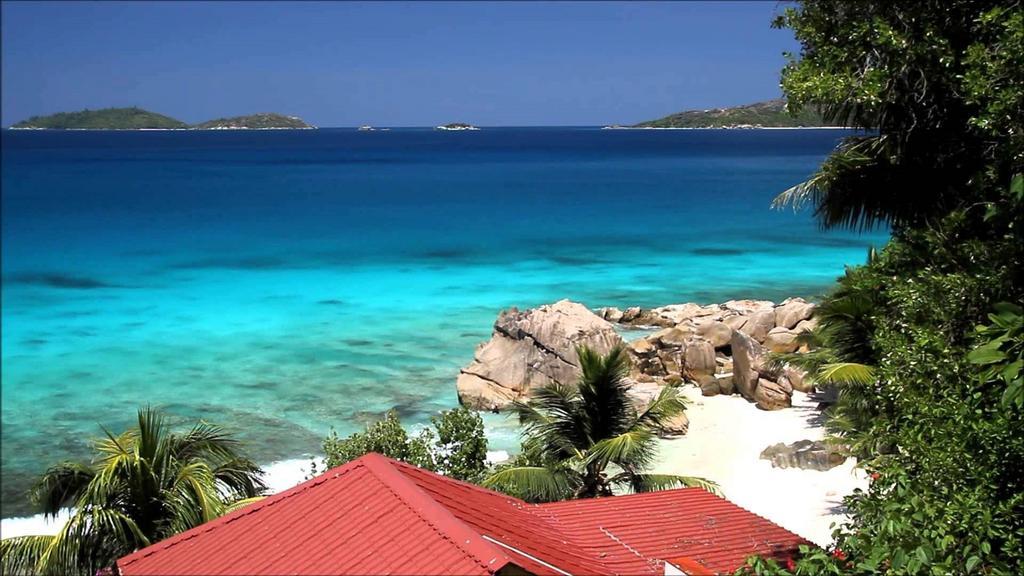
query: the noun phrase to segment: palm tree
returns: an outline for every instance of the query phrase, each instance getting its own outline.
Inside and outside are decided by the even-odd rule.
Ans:
[[[658,432],[669,419],[682,413],[685,408],[684,400],[673,387],[664,387],[658,397],[640,412],[627,395],[626,376],[629,364],[624,348],[619,345],[603,356],[585,346],[577,349],[582,373],[576,387],[554,383],[536,390],[527,402],[514,404],[514,410],[524,428],[523,452],[510,464],[502,467],[484,481],[485,485],[533,502],[611,496],[615,487],[637,492],[652,491],[681,486],[699,486],[716,492],[717,487],[709,481],[690,477],[646,473],[656,454]]]
[[[838,286],[814,312],[819,324],[814,330],[800,334],[797,340],[810,350],[806,352],[774,355],[772,361],[777,369],[788,363],[804,369],[815,384],[834,388],[838,399],[830,409],[826,426],[836,442],[842,445],[863,461],[888,451],[888,447],[882,445],[878,436],[866,433],[872,422],[885,410],[876,369],[878,358],[873,346],[872,335],[875,330],[875,317],[878,313],[877,294],[872,283],[863,281],[864,269],[850,269],[839,281]],[[869,254],[869,263],[877,260],[878,256],[873,249]]]
[[[57,535],[16,537],[0,541],[0,572],[7,574],[93,574],[110,566],[119,557],[222,515],[247,500],[259,497],[267,489],[260,478],[261,471],[256,464],[240,455],[238,442],[219,427],[201,422],[182,434],[170,432],[163,415],[148,406],[138,411],[138,426],[115,436],[104,428],[105,437],[94,442],[96,456],[90,464],[67,462],[50,467],[30,494],[47,516],[54,517],[63,507],[73,507],[73,514]]]

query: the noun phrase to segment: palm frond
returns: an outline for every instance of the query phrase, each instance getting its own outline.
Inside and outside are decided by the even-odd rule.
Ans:
[[[656,437],[654,433],[644,428],[634,428],[617,436],[601,440],[593,445],[587,453],[585,463],[603,469],[611,462],[621,466],[642,469],[650,465],[656,454]]]
[[[191,528],[220,516],[224,507],[212,472],[205,462],[196,460],[179,468],[178,474],[168,493],[168,503],[176,513],[171,518],[176,530]]]
[[[266,492],[267,487],[262,478],[262,469],[252,461],[244,458],[235,458],[235,459],[222,463],[213,469],[213,477],[219,485],[225,487],[227,498],[247,498],[260,496]]]
[[[913,182],[898,169],[900,165],[894,164],[895,144],[887,135],[875,136],[857,136],[844,139],[809,179],[779,194],[771,205],[775,208],[788,206],[798,210],[808,205],[813,206],[815,216],[823,228],[843,227],[860,230],[867,230],[885,223],[899,224],[915,217],[914,208],[918,199],[908,192]]]
[[[226,515],[242,509],[250,505],[260,501],[266,498],[266,496],[254,496],[256,497],[244,498],[232,502],[226,506],[223,513]]]
[[[173,438],[171,452],[175,458],[185,461],[195,458],[229,460],[240,458],[238,441],[222,426],[201,422],[194,426],[185,434]]]
[[[87,465],[79,463],[65,462],[49,468],[31,490],[30,499],[42,508],[44,514],[49,517],[55,517],[61,509],[68,506],[80,497],[96,473]]]
[[[677,389],[669,386],[663,386],[657,397],[637,416],[632,428],[637,426],[658,431],[672,418],[684,413],[687,403],[686,398],[680,395]]]
[[[625,378],[629,370],[629,358],[623,345],[616,345],[605,356],[590,348],[583,346],[576,348],[581,370],[578,386],[582,407],[582,422],[585,427],[587,437],[592,441],[616,435],[628,429],[635,416],[634,408],[628,397]]]
[[[165,431],[166,426],[164,416],[150,405],[139,409],[137,417],[138,423],[138,441],[136,449],[141,459],[154,460],[163,440],[166,436]]]
[[[651,492],[684,487],[697,487],[717,495],[722,495],[718,484],[709,480],[697,477],[666,474],[634,473],[624,473],[612,478],[612,481],[628,485],[633,492]]]
[[[53,545],[55,537],[47,535],[45,536],[26,536],[7,538],[0,540],[0,573],[13,576],[32,575],[43,573],[45,568],[42,562],[48,549]]]
[[[579,396],[578,390],[556,383],[539,388],[533,391],[528,402],[513,404],[513,409],[518,415],[526,436],[544,439],[539,443],[555,458],[578,456],[590,443],[587,424]]]
[[[484,486],[519,498],[528,502],[549,502],[567,499],[573,494],[580,483],[577,475],[570,470],[535,466],[521,466],[504,468],[487,477],[483,482]]]
[[[875,383],[875,377],[873,367],[857,363],[833,363],[822,366],[814,377],[816,381],[826,384],[849,384],[866,386]]]

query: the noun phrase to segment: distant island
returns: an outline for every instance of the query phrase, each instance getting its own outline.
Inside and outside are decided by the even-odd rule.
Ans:
[[[836,126],[835,124],[826,122],[816,110],[806,106],[798,115],[791,115],[785,108],[785,99],[775,99],[736,107],[702,110],[688,110],[654,120],[642,122],[631,126],[607,126],[608,129],[623,128],[646,128],[650,129],[665,128],[783,128]]]
[[[304,122],[301,118],[273,113],[260,113],[257,114],[212,120],[194,126],[195,129],[210,130],[255,129],[312,129],[316,127]]]
[[[316,128],[297,117],[271,113],[264,113],[212,120],[195,125],[191,125],[173,118],[136,107],[127,108],[109,108],[97,110],[84,110],[77,112],[62,112],[45,116],[34,116],[24,121],[14,124],[9,128],[18,130],[187,130],[276,129],[311,129]]]
[[[84,110],[77,112],[62,112],[45,116],[34,116],[11,126],[12,129],[111,129],[134,130],[159,129],[188,129],[188,124],[170,117],[135,107],[128,108],[109,108],[97,110]]]
[[[442,125],[436,127],[437,130],[454,131],[477,130],[481,129],[470,124],[464,123],[450,123]]]

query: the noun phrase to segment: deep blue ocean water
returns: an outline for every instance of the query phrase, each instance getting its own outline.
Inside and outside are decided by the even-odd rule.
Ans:
[[[445,133],[426,129],[216,132],[2,132],[2,516],[28,513],[24,491],[49,462],[88,455],[87,439],[130,425],[137,407],[150,402],[183,419],[205,418],[238,430],[261,463],[313,453],[331,427],[345,435],[394,407],[409,425],[456,404],[454,379],[503,307],[529,307],[567,297],[595,307],[820,295],[848,265],[863,262],[868,245],[884,243],[886,234],[821,233],[808,214],[769,210],[773,196],[809,175],[844,133],[834,130],[603,131],[593,128],[511,128]],[[494,435],[497,449],[511,446],[514,435],[507,429]]]

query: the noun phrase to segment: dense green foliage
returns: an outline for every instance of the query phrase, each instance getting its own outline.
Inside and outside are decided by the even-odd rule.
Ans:
[[[297,117],[271,113],[260,113],[251,115],[223,118],[208,121],[195,125],[194,129],[307,129],[313,127]]]
[[[334,432],[324,441],[325,463],[328,468],[338,466],[371,452],[374,452],[461,480],[479,483],[487,469],[487,442],[481,417],[474,411],[461,407],[443,412],[431,418],[433,429],[424,428],[416,436],[410,436],[403,427],[393,411],[389,411],[383,419],[368,426],[364,432],[355,433],[346,438],[340,438]]]
[[[819,347],[808,360],[819,380],[839,387],[839,401],[830,411],[828,427],[872,475],[870,488],[847,498],[852,524],[836,532],[837,544],[832,551],[810,550],[796,566],[780,567],[759,559],[751,563],[757,572],[935,574],[1019,574],[1024,572],[1024,417],[1020,395],[1022,356],[1021,303],[1024,299],[1024,109],[1024,9],[1018,1],[849,2],[813,0],[786,11],[777,24],[792,28],[803,50],[784,70],[783,85],[791,104],[819,102],[829,118],[876,132],[844,142],[810,181],[783,194],[780,202],[810,203],[823,227],[892,225],[893,239],[864,266],[850,269],[821,307],[822,323],[811,337]],[[823,369],[829,365],[846,366],[835,373]]]
[[[119,130],[136,129],[180,129],[189,128],[186,123],[166,116],[134,107],[128,108],[109,108],[97,110],[84,110],[77,112],[62,112],[45,116],[34,116],[27,120],[14,124],[11,128],[24,129],[30,128],[45,129],[115,129]]]
[[[523,451],[511,462],[502,466],[486,479],[485,485],[532,502],[610,496],[615,488],[642,492],[682,486],[699,486],[714,490],[713,484],[698,478],[646,473],[656,453],[656,440],[658,431],[673,418],[683,413],[685,405],[675,388],[666,386],[652,403],[638,413],[627,393],[628,356],[621,346],[603,356],[585,347],[578,349],[582,376],[576,386],[553,384],[534,390],[527,402],[513,404],[524,430]]]
[[[50,468],[35,487],[32,497],[46,515],[54,517],[63,507],[73,507],[74,511],[70,519],[56,536],[29,536],[4,539],[0,545],[0,570],[5,574],[93,575],[99,570],[110,567],[119,557],[222,515],[238,504],[261,495],[265,490],[258,467],[240,454],[237,442],[221,428],[201,422],[182,434],[172,432],[161,414],[149,408],[138,411],[138,427],[116,435],[106,431],[106,437],[95,442],[96,456],[91,463],[64,462]]]
[[[706,110],[688,110],[657,119],[637,124],[633,127],[674,128],[718,128],[745,125],[767,127],[797,127],[828,126],[832,125],[813,109],[809,107],[791,113],[786,110],[785,100],[778,99],[730,108]]]
[[[992,191],[1007,184],[1024,154],[1024,138],[1020,125],[1024,107],[1024,17],[1018,1],[931,0],[918,3],[815,0],[787,10],[775,25],[792,28],[803,49],[799,59],[792,59],[783,72],[783,88],[793,111],[813,101],[827,119],[850,127],[873,129],[877,133],[847,139],[811,180],[785,193],[780,201],[798,204],[809,201],[824,226],[868,227],[885,222],[895,227],[925,226],[956,209],[991,199]]]

